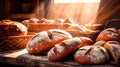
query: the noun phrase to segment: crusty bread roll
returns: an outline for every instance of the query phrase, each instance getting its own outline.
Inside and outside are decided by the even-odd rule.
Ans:
[[[94,41],[93,43],[93,40],[87,37],[79,37],[81,41],[81,43],[78,48],[80,47],[89,45],[93,45]]]
[[[16,21],[4,20],[0,22],[0,36],[20,36],[27,35],[28,31],[27,32],[27,27],[21,23]]]
[[[104,40],[105,41],[116,40],[120,41],[120,37],[119,39],[120,35],[117,29],[115,28],[109,28],[107,29],[106,29],[100,32],[100,33],[97,38],[97,41]]]
[[[115,62],[115,64],[116,64],[120,63],[120,43],[116,41],[109,41],[104,44],[104,48],[106,48],[108,50],[112,57]]]
[[[98,46],[85,46],[80,48],[79,48],[74,55],[74,60],[79,63],[82,64],[102,64],[106,63],[109,59],[109,55],[106,49],[102,47]]]
[[[28,43],[26,47],[27,51],[31,54],[40,54],[49,50],[56,44],[57,44],[66,39],[71,38],[73,37],[67,32],[63,30],[57,29],[51,29],[53,30],[44,31],[40,32],[31,38],[31,39]]]
[[[78,47],[79,46],[81,42],[79,37],[75,37],[75,38],[68,39],[63,41],[59,44],[55,45],[56,46],[51,49],[50,50],[47,55],[47,56],[50,61],[59,61],[66,57],[67,56],[75,52]]]

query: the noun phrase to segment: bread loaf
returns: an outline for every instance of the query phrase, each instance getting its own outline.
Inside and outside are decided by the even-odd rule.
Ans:
[[[55,47],[54,47],[48,52],[47,56],[50,61],[59,61],[63,59],[67,56],[75,52],[78,47],[80,44],[81,43],[80,38],[76,37],[77,38],[73,38],[62,41],[60,44],[55,45]]]
[[[20,36],[27,35],[28,34],[27,27],[25,26],[21,23],[16,21],[4,20],[0,22],[0,36]]]
[[[109,28],[107,29],[106,29],[100,32],[100,33],[97,38],[97,41],[103,40],[106,41],[115,40],[120,41],[120,37],[119,39],[120,35],[117,29],[115,28]]]
[[[58,44],[62,41],[69,38],[72,38],[72,36],[67,32],[63,30],[57,29],[51,29],[53,30],[44,31],[40,32],[31,38],[31,39],[28,43],[26,47],[27,51],[31,54],[40,54],[49,50],[56,44]]]
[[[120,43],[116,41],[109,41],[105,43],[104,46],[109,52],[111,55],[115,63],[116,64],[120,63]]]
[[[109,55],[106,49],[102,47],[98,46],[85,46],[80,48],[79,48],[74,55],[74,60],[79,63],[82,64],[102,64],[106,63],[109,59]]]

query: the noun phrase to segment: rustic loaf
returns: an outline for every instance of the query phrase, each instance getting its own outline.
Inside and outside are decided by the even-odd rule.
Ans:
[[[109,59],[109,55],[107,50],[104,48],[100,46],[85,46],[80,48],[79,48],[74,55],[74,60],[79,63],[82,64],[102,64],[106,63]]]
[[[100,32],[100,33],[97,38],[97,41],[103,40],[106,41],[115,40],[120,41],[120,36],[119,31],[115,28],[108,28],[104,30]]]
[[[106,48],[109,52],[112,57],[112,58],[115,63],[116,64],[120,63],[120,43],[116,41],[109,41],[104,44],[104,48]]]
[[[56,46],[51,49],[50,50],[47,55],[48,59],[51,61],[59,61],[66,57],[67,56],[75,52],[78,47],[79,46],[81,42],[79,38],[77,37],[75,38],[73,38],[62,41],[60,44],[54,45]]]

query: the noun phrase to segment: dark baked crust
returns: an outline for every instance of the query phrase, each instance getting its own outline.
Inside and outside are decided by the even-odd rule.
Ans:
[[[79,48],[74,55],[74,60],[79,63],[82,64],[102,64],[107,63],[105,62],[109,60],[109,56],[107,50],[105,48],[98,46],[85,46],[80,48]]]
[[[100,33],[97,38],[97,41],[103,40],[106,41],[114,40],[120,41],[119,38],[120,40],[119,36],[120,38],[120,35],[117,29],[115,28],[109,28],[107,29],[106,29],[100,32]]]
[[[50,61],[59,61],[66,57],[67,56],[68,56],[76,51],[76,50],[80,44],[81,43],[80,38],[76,37],[77,38],[73,38],[62,41],[60,44],[55,45],[55,47],[54,47],[48,52],[47,56]]]
[[[81,41],[81,43],[78,48],[80,47],[89,45],[93,45],[94,41],[93,43],[93,40],[87,37],[79,37]]]
[[[113,59],[116,64],[120,63],[120,43],[116,41],[109,41],[105,43],[104,46],[109,52]]]

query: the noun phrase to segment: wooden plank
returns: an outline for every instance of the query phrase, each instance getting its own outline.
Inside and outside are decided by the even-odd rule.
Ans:
[[[28,67],[120,67],[120,65],[112,65],[108,64],[104,65],[83,65],[79,64],[72,60],[68,60],[57,62],[52,62],[48,60],[46,55],[29,55],[25,49],[21,50],[15,50],[17,51],[13,50],[15,51],[0,52],[0,62],[2,62],[10,64],[18,65]]]

